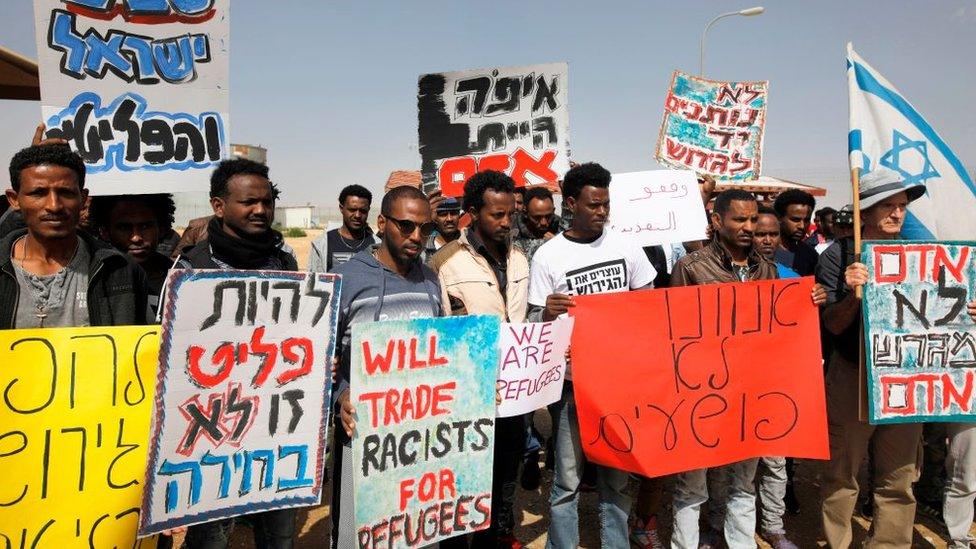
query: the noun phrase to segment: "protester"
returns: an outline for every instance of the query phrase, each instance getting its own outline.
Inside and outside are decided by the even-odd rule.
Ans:
[[[322,272],[331,271],[340,264],[344,263],[360,251],[369,248],[376,242],[368,223],[368,217],[373,193],[359,185],[349,185],[342,189],[339,195],[339,207],[343,222],[341,227],[326,232],[313,241],[310,252],[308,270],[312,272]]]
[[[588,163],[569,169],[563,181],[563,197],[572,219],[569,229],[550,239],[537,250],[532,261],[529,291],[530,321],[551,321],[564,314],[574,305],[572,296],[632,290],[651,286],[656,273],[641,249],[617,234],[603,229],[609,214],[609,195],[610,173],[598,163]],[[578,500],[583,459],[578,424],[571,368],[568,364],[562,399],[551,406],[550,411],[554,419],[555,471],[550,498],[550,523],[547,545],[550,549],[576,548],[579,541]],[[600,499],[600,522],[602,547],[628,548],[628,519],[632,500],[626,490],[629,476],[626,472],[597,465],[597,487]],[[604,274],[609,263],[622,267],[620,275]],[[571,280],[582,280],[587,272],[594,274],[589,283],[573,284]]]
[[[729,547],[742,548],[756,546],[754,539],[756,515],[754,478],[758,460],[754,458],[715,468],[710,476],[707,469],[694,470],[678,474],[673,500],[674,520],[671,547],[678,548],[720,547],[722,537]],[[721,192],[715,200],[711,221],[715,236],[707,246],[680,259],[672,271],[671,286],[682,286],[775,279],[778,274],[773,263],[761,255],[753,245],[754,233],[759,216],[756,197],[740,188]],[[721,482],[721,489],[711,485],[712,493],[725,492],[728,501],[711,501],[712,516],[720,516],[724,511],[724,525],[720,525],[713,519],[708,530],[700,537],[699,520],[701,506],[709,499],[709,483]],[[785,540],[773,537],[780,544]]]
[[[515,189],[514,198],[515,196],[515,205],[517,214],[523,214],[526,200],[526,187],[523,186]]]
[[[420,261],[424,240],[434,231],[434,223],[430,221],[430,207],[427,197],[416,187],[402,186],[391,189],[383,198],[378,223],[379,244],[359,252],[349,261],[337,267],[335,272],[343,276],[337,335],[340,339],[338,376],[332,393],[336,424],[336,443],[339,451],[335,452],[333,494],[331,511],[332,529],[332,547],[341,548],[358,547],[353,509],[354,495],[351,439],[355,429],[355,408],[350,399],[350,350],[352,325],[385,320],[404,320],[442,316],[441,290],[435,273]]]
[[[214,215],[207,227],[207,237],[183,251],[173,268],[190,269],[264,270],[297,271],[297,264],[293,256],[282,249],[283,236],[272,228],[275,205],[279,192],[269,178],[269,168],[265,165],[245,159],[222,160],[211,175],[210,188],[210,199]],[[281,509],[246,515],[253,529],[255,546],[264,549],[287,549],[292,547],[295,533],[295,509]],[[187,529],[185,542],[187,549],[223,549],[227,547],[236,521],[231,518],[191,526]]]
[[[530,187],[525,193],[525,206],[523,211],[517,214],[515,220],[514,243],[519,246],[530,260],[537,249],[559,231],[559,218],[555,213],[554,201],[552,192],[543,186]]]
[[[806,192],[798,189],[790,189],[778,195],[773,206],[780,221],[781,233],[781,241],[775,255],[775,261],[789,267],[801,276],[813,275],[818,258],[816,250],[804,242],[807,236],[807,231],[815,204],[813,196]]]
[[[440,197],[440,191],[436,191],[430,198],[431,206],[433,211],[432,218],[437,228],[426,240],[422,260],[426,262],[440,249],[447,244],[456,240],[460,235],[459,221],[461,214],[461,203],[454,197]]]
[[[522,323],[526,318],[529,275],[529,263],[521,249],[512,245],[509,237],[515,216],[514,181],[502,172],[484,171],[471,176],[465,184],[463,201],[472,220],[471,225],[459,237],[442,248],[431,258],[430,265],[438,275],[442,293],[442,301],[450,310],[451,315],[493,315],[505,322]],[[471,535],[473,548],[522,548],[514,533],[515,521],[514,512],[517,476],[525,445],[525,414],[495,419],[491,519],[490,528]],[[442,547],[457,546],[457,539],[441,543]]]
[[[816,272],[817,281],[827,289],[829,303],[822,313],[824,328],[835,337],[826,380],[830,459],[821,476],[822,518],[825,537],[829,546],[835,548],[848,548],[852,540],[851,519],[858,495],[857,473],[870,445],[874,450],[873,467],[868,471],[874,485],[874,518],[866,547],[911,547],[915,505],[912,487],[916,472],[916,462],[922,426],[917,423],[873,425],[859,419],[859,364],[861,348],[861,302],[854,292],[868,281],[867,266],[857,262],[853,239],[848,237],[834,242],[821,256]],[[862,237],[866,240],[897,240],[905,220],[908,204],[924,194],[926,188],[920,183],[908,183],[897,173],[881,166],[860,178]]]
[[[129,258],[142,268],[146,273],[149,289],[149,304],[154,317],[157,310],[161,293],[168,271],[174,261],[157,250],[161,236],[172,230],[175,208],[172,195],[166,194],[145,194],[143,195],[116,195],[95,197],[92,202],[92,214],[94,227],[98,230],[101,238],[114,246],[118,251],[128,254]]]
[[[814,215],[816,226],[816,230],[804,241],[810,246],[814,248],[818,253],[822,253],[834,240],[833,228],[835,209],[830,207],[825,207],[816,211]]]
[[[86,171],[82,158],[63,144],[33,145],[16,153],[11,160],[9,170],[11,187],[5,191],[11,210],[18,211],[27,227],[13,230],[0,241],[0,329],[132,325],[146,324],[148,320],[148,296],[145,274],[122,254],[79,229],[82,209],[88,194],[84,186]]]

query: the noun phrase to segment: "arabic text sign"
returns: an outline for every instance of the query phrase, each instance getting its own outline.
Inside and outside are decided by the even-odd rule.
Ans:
[[[156,538],[136,539],[144,481],[146,451],[153,398],[153,381],[159,344],[159,327],[69,328],[0,330],[0,387],[4,387],[4,397],[0,403],[0,471],[4,471],[0,495],[0,538],[21,547],[154,547]]]
[[[500,332],[499,375],[499,388],[502,400],[496,413],[500,417],[508,417],[532,412],[560,399],[566,372],[565,354],[568,347],[573,328],[573,318],[562,318],[551,322],[539,323],[502,323]]]
[[[568,112],[568,66],[565,62],[540,65],[427,74],[420,77],[418,96],[419,122],[419,146],[424,192],[440,188],[446,196],[462,196],[464,182],[477,171],[494,170],[508,173],[519,186],[554,183],[569,169]]]
[[[976,421],[974,393],[976,370],[976,326],[967,314],[966,304],[976,293],[976,243],[911,241],[907,242],[866,242],[862,256],[868,268],[871,282],[864,286],[865,363],[867,372],[869,415],[871,423],[890,423],[936,421]]]
[[[818,312],[811,299],[813,277],[795,279],[685,287],[577,297],[572,313],[577,322],[571,347],[574,385],[583,449],[589,458],[598,463],[652,477],[727,464],[753,457],[770,455],[822,459],[828,458],[827,422],[820,349]]]
[[[140,533],[154,533],[167,529],[266,510],[316,504],[320,497],[331,384],[331,360],[335,339],[340,279],[330,274],[267,271],[174,270],[168,276],[157,389]]]
[[[130,194],[201,190],[207,188],[211,169],[226,153],[228,145],[228,118],[229,0],[110,1],[100,0],[34,0],[43,118],[48,126],[47,137],[65,138],[86,162],[88,184],[94,194]]]
[[[617,174],[613,175],[610,187],[611,209],[610,228],[632,239],[641,246],[675,243],[705,239],[707,219],[701,199],[695,174],[687,170],[658,170]]]
[[[495,383],[497,378],[499,320],[493,316],[462,316],[444,318],[353,324],[351,352],[351,401],[356,407],[356,431],[352,442],[355,496],[354,503],[359,548],[393,548],[425,546],[439,540],[487,528],[490,522],[495,406]]]
[[[664,116],[657,143],[655,158],[668,166],[691,169],[697,172],[710,174],[720,179],[744,180],[757,178],[761,173],[761,161],[768,86],[767,81],[739,82],[712,81],[686,74],[676,70],[673,74],[671,85],[666,98]]]

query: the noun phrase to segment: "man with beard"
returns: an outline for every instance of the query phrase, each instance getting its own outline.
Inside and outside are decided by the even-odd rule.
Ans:
[[[778,195],[774,203],[774,209],[780,221],[781,235],[781,242],[775,254],[775,261],[790,268],[801,276],[813,275],[818,259],[818,252],[805,241],[815,203],[813,196],[806,192],[798,189],[791,189]]]
[[[93,224],[103,240],[110,243],[119,251],[125,253],[146,272],[149,287],[149,304],[154,317],[157,310],[166,275],[173,263],[172,259],[157,251],[161,236],[171,231],[175,209],[172,194],[146,194],[144,195],[119,195],[94,197],[92,204],[92,214]]]
[[[436,252],[447,244],[456,240],[460,235],[459,222],[461,214],[461,203],[454,197],[440,197],[440,191],[431,194],[430,200],[433,211],[432,217],[437,229],[426,239],[422,261],[428,261]]]
[[[430,207],[427,197],[416,187],[402,186],[391,189],[383,198],[378,224],[380,243],[358,253],[349,261],[339,266],[335,272],[343,276],[337,334],[340,339],[338,373],[332,395],[337,427],[335,431],[337,450],[334,458],[333,495],[331,512],[332,528],[332,548],[350,548],[359,547],[354,513],[353,456],[351,441],[356,425],[354,404],[350,401],[350,353],[352,325],[387,320],[403,320],[443,316],[440,287],[435,273],[420,261],[424,240],[433,232],[435,224],[430,220]]]
[[[609,189],[611,174],[597,163],[586,163],[570,169],[563,180],[564,203],[571,213],[570,229],[550,239],[537,250],[532,260],[528,300],[530,321],[551,321],[567,313],[575,295],[621,292],[651,287],[656,273],[642,250],[618,234],[604,229],[610,208]],[[583,460],[571,368],[568,364],[562,398],[549,408],[554,421],[555,471],[550,499],[551,510],[547,549],[577,548],[579,540],[578,503]],[[600,510],[601,543],[603,547],[629,548],[628,527],[631,499],[627,491],[629,475],[624,471],[596,465]]]
[[[514,182],[509,176],[497,171],[484,171],[471,176],[464,186],[464,203],[473,222],[459,237],[436,253],[429,263],[437,273],[442,290],[442,302],[449,305],[451,315],[496,315],[504,322],[522,323],[526,319],[529,265],[524,253],[512,245],[509,238],[515,215]],[[525,440],[525,415],[496,419],[492,486],[492,515],[490,528],[471,535],[473,548],[521,548],[521,544],[514,536],[514,508],[518,467],[522,459]],[[458,543],[454,540],[442,546]]]
[[[373,193],[359,185],[350,185],[342,189],[339,196],[339,207],[343,222],[341,227],[326,232],[313,241],[309,257],[309,272],[330,272],[339,265],[347,261],[358,252],[369,248],[375,243],[375,239],[368,225],[368,217]]]
[[[516,215],[516,226],[514,242],[526,255],[531,260],[536,250],[545,242],[554,236],[559,231],[559,218],[555,213],[553,194],[550,190],[542,186],[529,188],[525,193],[525,210]]]
[[[272,228],[275,202],[279,193],[268,177],[269,171],[267,166],[250,160],[239,158],[220,162],[211,176],[210,199],[214,214],[207,228],[207,237],[185,250],[177,260],[174,269],[276,270],[295,271],[298,266],[293,256],[282,250],[283,236]],[[255,547],[267,549],[291,549],[295,530],[295,509],[282,509],[257,513],[247,516],[254,533]],[[235,520],[231,518],[190,526],[187,530],[185,544],[188,549],[224,549],[228,547]]]

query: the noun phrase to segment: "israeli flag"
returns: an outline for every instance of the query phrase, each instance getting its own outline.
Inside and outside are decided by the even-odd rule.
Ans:
[[[908,183],[923,182],[927,189],[925,195],[910,204],[902,234],[906,239],[971,240],[976,238],[976,186],[960,160],[917,110],[885,78],[858,56],[849,42],[847,49],[847,70],[849,85],[850,128],[849,135],[849,155],[851,169],[860,168],[862,175],[881,165],[902,174]]]

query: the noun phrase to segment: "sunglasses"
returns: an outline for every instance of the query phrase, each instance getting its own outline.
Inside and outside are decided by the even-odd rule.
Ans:
[[[413,234],[415,230],[420,229],[421,237],[426,238],[432,234],[436,228],[436,223],[432,222],[427,222],[419,224],[410,220],[402,220],[387,216],[384,216],[385,219],[394,223],[403,236],[409,236]]]

